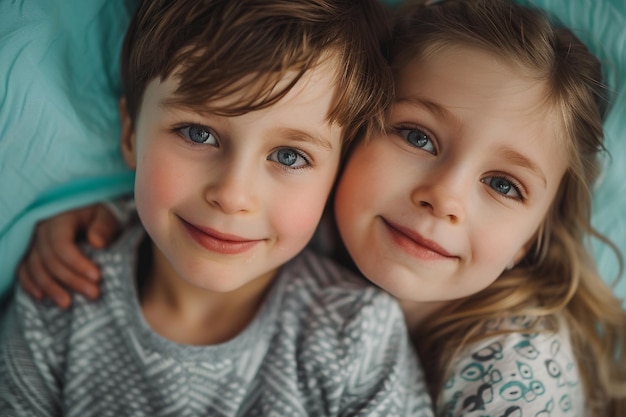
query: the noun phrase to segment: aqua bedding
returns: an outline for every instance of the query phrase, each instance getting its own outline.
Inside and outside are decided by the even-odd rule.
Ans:
[[[124,166],[118,151],[118,132],[117,99],[120,89],[118,70],[120,44],[137,0],[17,0],[0,2],[0,147],[0,297],[6,295],[14,280],[14,270],[28,244],[35,222],[65,210],[125,193],[132,189],[133,176]],[[626,253],[626,117],[626,0],[518,0],[526,4],[534,4],[545,9],[574,30],[602,61],[613,95],[613,103],[605,125],[608,147],[613,158],[606,158],[604,175],[594,191],[593,224],[616,243]],[[614,255],[605,247],[592,242],[602,276],[610,283],[616,277],[618,265]],[[626,278],[614,290],[622,297],[626,297]]]

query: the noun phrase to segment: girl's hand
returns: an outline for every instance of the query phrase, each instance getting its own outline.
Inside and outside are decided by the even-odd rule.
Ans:
[[[104,204],[96,204],[60,214],[38,223],[30,247],[18,268],[19,281],[24,290],[34,298],[41,301],[47,295],[61,308],[68,308],[72,302],[68,290],[74,291],[93,299],[99,297],[99,284],[100,274],[97,266],[90,261],[78,248],[77,240],[84,239],[95,248],[101,248],[111,243],[119,231],[121,225]]]

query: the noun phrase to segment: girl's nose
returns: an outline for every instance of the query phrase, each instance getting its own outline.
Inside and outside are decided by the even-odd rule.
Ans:
[[[426,209],[434,216],[440,218],[445,218],[454,224],[464,222],[466,214],[465,189],[464,181],[459,177],[450,176],[436,176],[429,181],[419,184],[413,191],[411,198],[414,204],[418,207]]]

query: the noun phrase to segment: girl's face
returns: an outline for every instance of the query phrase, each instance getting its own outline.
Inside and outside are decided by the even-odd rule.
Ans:
[[[528,249],[554,198],[568,163],[564,144],[558,133],[559,126],[552,110],[546,103],[546,84],[525,76],[521,68],[499,60],[497,56],[480,49],[464,46],[439,49],[425,58],[415,59],[396,74],[397,100],[390,114],[391,131],[373,138],[354,151],[338,186],[335,209],[341,235],[353,259],[366,277],[401,300],[419,302],[446,301],[470,295],[492,284],[507,267],[520,261]]]

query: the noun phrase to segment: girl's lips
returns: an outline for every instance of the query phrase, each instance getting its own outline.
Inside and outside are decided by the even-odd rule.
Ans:
[[[448,252],[442,247],[434,241],[424,238],[419,234],[407,228],[395,224],[388,221],[383,218],[382,220],[390,234],[393,241],[406,252],[415,257],[427,260],[454,259],[458,258]]]
[[[185,220],[181,219],[182,223],[189,234],[199,245],[210,251],[228,255],[233,254],[239,254],[247,251],[263,240],[251,240],[239,236],[222,233],[213,229],[193,225]]]

